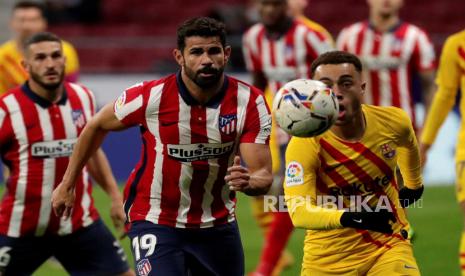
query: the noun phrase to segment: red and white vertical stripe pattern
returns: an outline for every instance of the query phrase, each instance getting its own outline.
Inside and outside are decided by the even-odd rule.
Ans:
[[[364,67],[364,78],[367,82],[367,87],[364,100],[368,104],[384,106],[394,106],[402,108],[409,114],[413,121],[415,121],[415,115],[413,106],[412,91],[412,71],[419,72],[432,69],[435,65],[435,55],[433,45],[425,32],[419,28],[409,23],[402,23],[391,31],[381,33],[373,29],[368,22],[358,22],[343,29],[337,39],[337,48],[358,55],[362,62]]]
[[[0,142],[3,146],[10,145],[2,153],[3,160],[10,165],[11,174],[8,180],[5,195],[2,201],[0,211],[0,233],[13,237],[28,235],[40,236],[49,233],[68,234],[95,221],[98,216],[91,199],[91,187],[86,171],[79,177],[76,189],[76,203],[70,220],[61,220],[54,215],[50,203],[52,191],[61,180],[68,164],[68,154],[61,156],[39,156],[35,153],[38,145],[49,145],[47,150],[52,151],[53,148],[66,143],[74,143],[83,126],[76,126],[71,112],[82,112],[84,120],[88,121],[94,112],[95,101],[91,92],[85,88],[74,84],[66,84],[67,100],[61,104],[52,104],[45,106],[35,101],[20,88],[15,89],[0,100],[0,105],[2,118],[0,128]]]
[[[166,78],[126,90],[115,104],[115,114],[125,125],[141,125],[141,131],[144,147],[141,160],[129,178],[125,191],[125,208],[130,221],[145,220],[155,223],[179,228],[202,227],[209,227],[234,220],[235,194],[229,190],[224,180],[227,167],[232,163],[239,143],[268,143],[270,116],[269,111],[260,92],[232,78],[228,78],[228,87],[221,102],[216,106],[202,106],[186,102],[179,93],[176,76],[172,75]],[[233,131],[226,132],[221,130],[220,121],[222,116],[226,118],[235,118]],[[224,154],[214,154],[214,152],[223,150]]]
[[[301,22],[296,20],[288,31],[282,36],[276,39],[272,39],[267,36],[264,25],[260,23],[253,26],[243,35],[243,48],[244,56],[247,68],[250,72],[259,72],[263,73],[268,81],[268,85],[272,92],[276,93],[282,85],[292,80],[300,78],[310,78],[310,69],[312,61],[321,54],[332,49],[331,40],[326,34],[313,29]]]

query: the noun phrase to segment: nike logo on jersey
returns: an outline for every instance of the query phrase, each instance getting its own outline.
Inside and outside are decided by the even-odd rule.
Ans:
[[[353,219],[354,222],[358,223],[362,223],[362,219]]]
[[[406,263],[404,266],[404,268],[409,269],[418,269],[416,267],[407,265]]]

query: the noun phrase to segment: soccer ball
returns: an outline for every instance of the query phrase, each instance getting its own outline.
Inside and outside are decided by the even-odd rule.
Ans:
[[[279,126],[290,135],[301,137],[311,137],[321,134],[331,127],[337,119],[339,111],[339,105],[336,97],[333,91],[322,82],[308,79],[298,79],[287,83],[282,87],[275,96],[273,103],[273,110],[275,118]]]

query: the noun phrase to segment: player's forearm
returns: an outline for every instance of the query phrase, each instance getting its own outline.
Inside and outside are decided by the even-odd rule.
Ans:
[[[117,183],[111,170],[109,162],[106,156],[100,147],[91,157],[87,163],[90,174],[93,178],[104,190],[110,197],[114,201],[122,201],[121,193],[118,188]]]
[[[405,186],[410,189],[417,189],[421,187],[423,182],[421,174],[421,166],[420,157],[416,141],[414,141],[413,144],[403,147],[398,147],[398,163],[404,182]]]
[[[104,138],[107,133],[107,131],[100,128],[96,125],[95,118],[88,123],[84,129],[79,137],[71,155],[69,163],[62,182],[69,188],[74,188],[78,175],[79,175],[91,156],[95,153],[100,146]]]
[[[435,139],[439,129],[445,120],[448,114],[452,108],[455,102],[455,97],[456,91],[451,91],[454,89],[448,88],[440,87],[436,94],[435,93],[434,98],[424,124],[420,141],[425,144],[431,145]]]
[[[273,177],[270,169],[264,168],[251,173],[248,186],[245,190],[244,188],[244,193],[250,196],[252,196],[263,195],[267,193],[271,186],[273,179]]]
[[[286,196],[286,203],[288,207],[288,211],[291,219],[295,227],[300,228],[312,230],[328,230],[333,229],[342,228],[341,224],[340,219],[344,211],[341,210],[324,208],[316,205],[312,203],[310,198],[305,196]]]

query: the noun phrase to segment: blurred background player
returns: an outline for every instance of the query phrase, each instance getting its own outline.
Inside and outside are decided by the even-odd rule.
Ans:
[[[69,219],[65,220],[55,216],[50,203],[53,189],[61,181],[77,138],[95,111],[96,104],[92,92],[82,86],[64,81],[65,59],[60,38],[50,33],[38,33],[28,38],[24,43],[24,67],[30,77],[24,84],[13,89],[0,98],[0,140],[2,160],[11,172],[0,207],[0,275],[30,275],[44,262],[53,255],[72,275],[135,275],[130,270],[124,252],[111,233],[101,221],[92,199],[92,185],[89,178],[89,172],[111,198],[111,216],[116,227],[121,230],[125,220],[122,203],[122,198],[106,157],[102,150],[98,149],[76,179],[75,195],[77,200]]]
[[[363,77],[367,82],[366,92],[363,99],[365,103],[381,106],[395,106],[404,109],[410,117],[418,136],[420,130],[417,125],[417,118],[415,110],[415,102],[418,92],[425,111],[428,111],[434,91],[435,61],[434,48],[426,32],[417,26],[401,20],[399,16],[399,11],[403,5],[403,0],[367,0],[369,8],[369,16],[368,20],[355,23],[344,28],[337,37],[337,48],[357,55],[361,60],[365,68]],[[398,181],[402,187],[402,176],[398,173]],[[413,238],[413,230],[409,228],[409,235]],[[421,87],[418,87],[417,78]]]
[[[237,191],[250,195],[264,195],[272,184],[271,159],[268,143],[271,126],[271,115],[261,91],[224,74],[224,69],[229,59],[231,48],[226,45],[225,25],[211,18],[199,17],[185,21],[177,30],[177,48],[173,50],[173,55],[180,68],[178,72],[161,79],[139,83],[125,90],[116,102],[107,104],[88,125],[78,140],[65,176],[53,194],[53,207],[58,214],[67,216],[74,200],[74,178],[88,157],[102,141],[109,131],[126,129],[132,126],[139,127],[144,145],[140,162],[129,178],[125,190],[125,211],[132,226],[128,234],[132,242],[132,248],[137,268],[148,267],[151,275],[173,276],[178,275],[244,275],[244,256],[235,214]],[[241,156],[247,167],[241,166]]]
[[[310,64],[318,55],[332,49],[332,39],[324,28],[308,19],[304,20],[290,16],[287,0],[258,0],[258,7],[260,22],[252,26],[243,36],[243,49],[245,62],[252,77],[252,84],[265,92],[267,102],[271,104],[274,96],[281,86],[290,81],[299,78],[310,78]],[[267,236],[264,243],[261,259],[255,272],[259,275],[278,275],[284,267],[293,263],[292,256],[287,253],[282,253],[293,228],[287,212],[280,212],[274,213],[264,212],[263,197],[256,197],[252,203],[252,211],[259,225]],[[273,126],[270,142],[273,162],[273,172],[277,186],[278,194],[282,194],[282,178],[284,170],[284,151],[289,139],[288,135],[278,128]],[[282,254],[282,260],[278,261]]]
[[[426,32],[417,26],[401,20],[399,16],[399,11],[403,5],[403,0],[367,0],[369,8],[369,20],[358,22],[344,28],[340,33],[337,39],[337,48],[346,51],[353,53],[360,57],[365,69],[364,78],[367,82],[367,86],[364,103],[382,106],[394,106],[399,107],[406,111],[417,130],[414,102],[413,81],[416,77],[420,77],[421,89],[421,97],[425,110],[429,108],[434,91],[435,55],[433,46]]]
[[[19,1],[14,5],[11,16],[10,23],[10,27],[14,35],[14,37],[0,46],[0,94],[4,93],[9,89],[24,83],[28,77],[28,72],[20,65],[23,58],[23,50],[24,44],[27,38],[36,33],[42,32],[47,29],[47,20],[45,17],[45,10],[44,5],[36,1]],[[78,58],[75,48],[69,43],[63,40],[63,51],[66,58],[66,63],[65,80],[72,82],[77,81],[79,72],[79,65]]]
[[[439,67],[436,79],[438,90],[434,96],[433,101],[425,122],[421,137],[420,150],[423,162],[426,162],[427,154],[430,148],[434,142],[441,126],[444,122],[448,114],[452,109],[456,100],[456,96],[459,90],[461,91],[460,108],[460,113],[465,115],[465,97],[462,96],[465,89],[465,30],[449,36],[445,43],[441,54]],[[465,120],[462,119],[457,141],[455,157],[456,167],[456,196],[465,218]],[[465,230],[463,230],[460,243],[459,260],[462,275],[465,275]]]
[[[381,107],[361,104],[365,86],[362,80],[362,66],[360,60],[354,55],[346,52],[334,51],[322,55],[313,62],[311,71],[315,80],[321,81],[333,90],[339,102],[339,115],[334,127],[319,136],[308,138],[292,137],[286,152],[286,162],[288,169],[299,168],[297,174],[287,174],[284,183],[286,201],[294,226],[307,229],[304,247],[304,254],[301,275],[420,275],[412,250],[412,246],[407,237],[408,222],[403,208],[413,203],[421,197],[423,190],[418,147],[412,124],[406,112],[394,107]],[[397,184],[395,171],[398,164],[405,179],[405,185],[399,192]],[[333,197],[343,201],[333,205],[324,206],[325,197]],[[350,210],[338,209],[339,203]],[[366,202],[367,210],[361,201]]]

